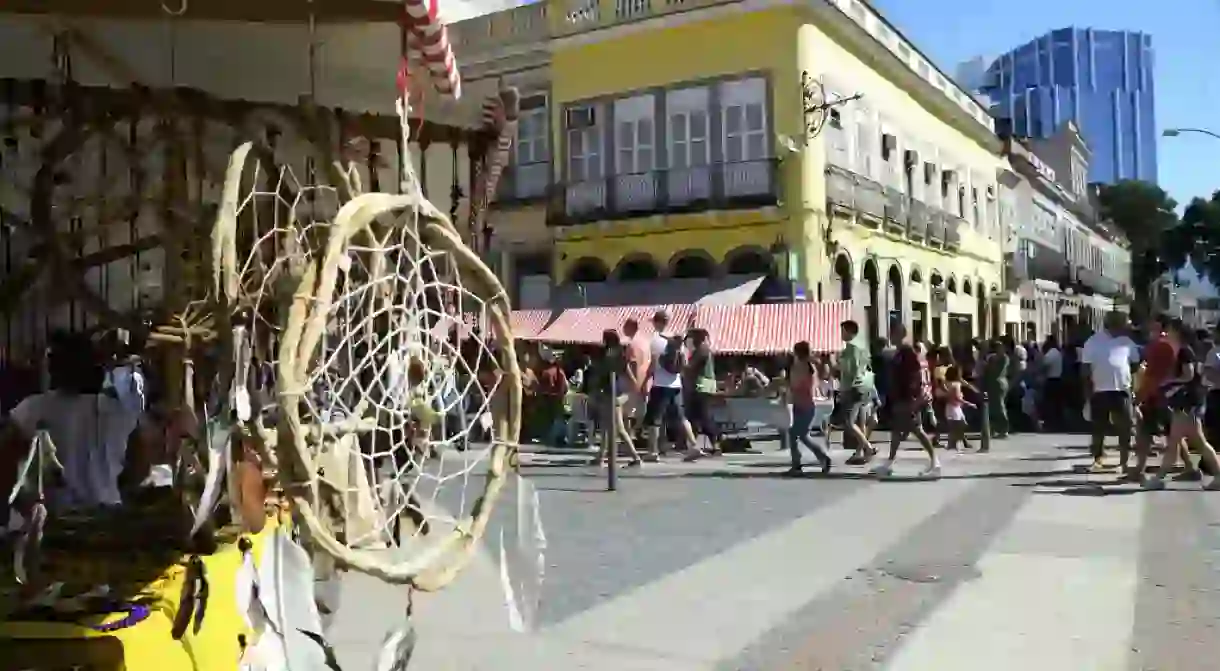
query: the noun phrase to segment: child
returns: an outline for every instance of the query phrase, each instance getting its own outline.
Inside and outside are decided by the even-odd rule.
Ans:
[[[962,387],[963,383],[960,369],[955,365],[950,365],[945,372],[944,394],[945,398],[945,418],[948,425],[948,449],[959,453],[963,448],[971,449],[966,439],[966,430],[967,426],[964,408],[969,407],[974,408],[974,405],[965,399]]]

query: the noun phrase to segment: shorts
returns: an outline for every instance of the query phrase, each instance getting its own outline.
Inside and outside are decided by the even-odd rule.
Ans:
[[[647,396],[643,393],[635,391],[631,391],[626,395],[626,400],[623,405],[623,409],[624,417],[628,419],[639,417],[642,415],[646,406]]]
[[[667,426],[681,425],[683,418],[681,400],[681,388],[660,387],[654,386],[649,391],[647,398],[643,421],[643,425],[650,427],[659,427],[663,419]]]
[[[922,428],[922,420],[925,409],[930,406],[930,402],[921,400],[895,400],[890,403],[890,433],[904,433],[913,431],[918,428]]]
[[[871,390],[863,390],[849,389],[842,393],[841,400],[841,415],[845,424],[865,425],[871,417],[874,411],[876,403],[876,392]]]
[[[1139,407],[1141,415],[1137,429],[1137,435],[1148,437],[1166,434],[1172,419],[1172,412],[1162,398],[1140,403]]]
[[[1090,411],[1094,435],[1109,435],[1113,432],[1118,435],[1128,434],[1133,423],[1133,408],[1131,396],[1128,392],[1119,391],[1094,392],[1089,401]]]

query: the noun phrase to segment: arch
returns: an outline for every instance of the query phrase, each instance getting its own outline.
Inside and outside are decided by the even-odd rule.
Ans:
[[[948,278],[946,285],[946,288],[949,293],[956,293],[958,288],[957,279],[955,275],[951,273]]]
[[[576,283],[599,282],[606,281],[610,273],[605,263],[600,259],[593,257],[583,257],[571,264],[568,274],[568,281]]]
[[[941,271],[934,268],[930,270],[929,282],[932,287],[941,287],[944,283],[944,277]]]
[[[694,249],[689,249],[678,252],[669,261],[669,275],[675,278],[710,278],[715,274],[717,265],[713,257],[706,250]]]
[[[628,254],[620,260],[613,273],[616,280],[625,282],[654,280],[659,278],[661,273],[658,265],[652,256],[644,253]]]
[[[839,282],[839,296],[840,300],[851,300],[853,291],[853,279],[854,275],[853,271],[852,262],[849,254],[844,251],[836,255],[833,268]]]
[[[773,274],[775,270],[775,265],[771,254],[765,248],[750,245],[735,248],[726,254],[723,264],[726,274]]]
[[[880,279],[877,259],[871,255],[863,262],[862,277],[866,285],[867,299],[866,317],[867,321],[867,331],[870,343],[875,342],[880,335]]]
[[[917,265],[913,264],[909,274],[909,281],[913,284],[920,284],[923,280],[923,270]]]
[[[972,282],[971,278],[967,277],[963,279],[962,286],[962,292],[967,295],[973,295],[974,286]]]
[[[886,294],[888,310],[887,319],[887,333],[896,324],[903,324],[905,320],[904,289],[904,275],[901,267],[898,263],[894,263],[889,268],[886,274]]]

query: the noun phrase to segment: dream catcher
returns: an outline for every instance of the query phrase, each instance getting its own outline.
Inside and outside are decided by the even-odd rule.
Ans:
[[[279,669],[327,662],[322,626],[334,603],[289,603],[291,595],[330,592],[339,569],[363,572],[394,585],[427,591],[443,588],[462,570],[489,525],[492,508],[513,475],[522,390],[505,291],[487,265],[463,242],[450,217],[425,198],[406,150],[411,140],[407,78],[401,74],[398,194],[365,191],[382,181],[375,157],[389,154],[384,145],[370,140],[368,162],[329,152],[335,119],[320,111],[304,145],[309,155],[285,160],[264,141],[245,142],[230,158],[212,241],[213,292],[221,363],[205,432],[208,480],[197,506],[196,525],[203,525],[227,490],[230,502],[242,495],[220,475],[238,448],[255,457],[281,490],[292,524],[275,530],[260,559],[249,554],[239,580],[239,598],[255,636],[244,662],[246,669]],[[526,597],[536,593],[542,540],[533,491],[520,481],[516,557],[528,555],[533,571],[514,568],[506,580],[512,616],[523,622],[533,618]],[[425,66],[438,92],[456,97],[460,88],[444,33],[433,13],[415,17],[408,3],[408,48]],[[403,668],[413,645],[408,597],[403,620],[388,633],[382,658],[384,668]],[[265,119],[259,122],[292,129],[293,121]],[[496,117],[507,128],[516,111]],[[479,183],[479,190],[494,194],[494,184]],[[429,53],[440,44],[442,57]]]

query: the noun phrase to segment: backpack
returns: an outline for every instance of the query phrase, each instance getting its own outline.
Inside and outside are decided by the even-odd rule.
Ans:
[[[676,338],[666,338],[666,345],[657,362],[660,367],[668,373],[676,375],[680,373],[681,369],[682,339]]]

